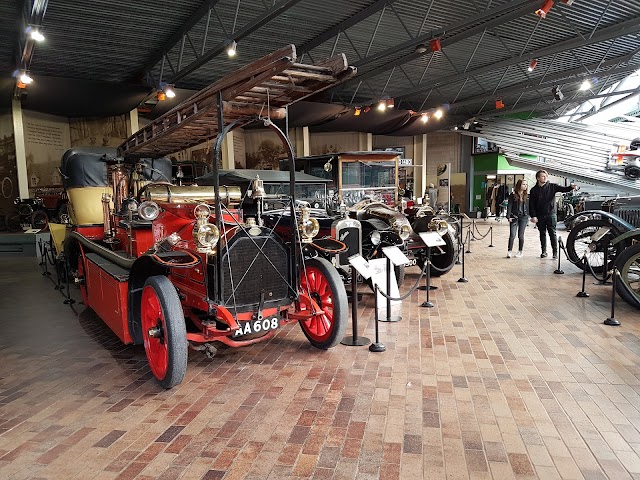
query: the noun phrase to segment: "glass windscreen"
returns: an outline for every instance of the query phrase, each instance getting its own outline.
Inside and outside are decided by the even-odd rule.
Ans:
[[[365,198],[372,198],[382,201],[386,204],[391,206],[395,206],[396,182],[396,167],[395,162],[367,162],[358,161],[354,162],[343,162],[342,167],[342,194],[344,203],[349,207]]]
[[[296,200],[305,201],[309,203],[312,208],[326,208],[327,195],[325,184],[319,183],[318,184],[312,183],[296,183],[295,188],[295,196]],[[268,183],[264,182],[264,188],[267,195],[283,196],[285,197],[289,195],[289,183]]]

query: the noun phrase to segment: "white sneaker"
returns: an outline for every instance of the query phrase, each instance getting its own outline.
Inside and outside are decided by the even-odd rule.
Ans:
[[[522,251],[518,251],[515,256],[517,258],[522,258],[523,256],[523,255]]]
[[[512,256],[512,251],[508,251],[507,256],[507,258],[511,258]]]

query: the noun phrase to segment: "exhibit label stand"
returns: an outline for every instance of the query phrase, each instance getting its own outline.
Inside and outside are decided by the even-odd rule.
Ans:
[[[421,304],[422,307],[431,308],[435,306],[430,300],[430,291],[431,263],[430,257],[431,255],[431,248],[439,246],[444,246],[447,244],[437,232],[422,232],[418,234],[427,247],[427,259],[425,263],[426,271],[426,301]]]
[[[351,266],[351,280],[352,314],[352,336],[346,336],[342,339],[341,344],[349,346],[362,346],[367,345],[372,342],[366,337],[358,336],[358,327],[357,323],[358,319],[358,315],[357,311],[358,307],[357,276],[358,272],[365,280],[371,278],[370,266],[360,254],[350,256],[348,260]]]
[[[379,321],[388,322],[395,322],[399,321],[403,318],[398,315],[391,316],[391,301],[392,291],[391,274],[392,266],[402,266],[410,263],[410,261],[397,246],[391,246],[387,247],[383,247],[382,251],[386,258],[386,296],[387,294],[386,303],[386,319],[382,319]],[[397,282],[394,275],[396,290],[397,292]]]

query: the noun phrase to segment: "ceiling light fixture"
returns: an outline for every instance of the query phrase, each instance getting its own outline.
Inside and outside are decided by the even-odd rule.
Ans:
[[[354,114],[354,116],[360,116],[361,114],[361,107],[355,107]]]
[[[443,111],[440,109],[439,109],[434,112],[434,115],[437,120],[438,119],[442,118],[443,114]]]
[[[386,107],[390,109],[393,109],[394,107],[394,100],[393,98],[390,98],[386,99]]]
[[[528,69],[529,72],[532,72],[536,67],[538,62],[536,59],[532,59],[530,63]]]
[[[32,83],[33,82],[33,78],[29,76],[27,72],[24,71],[20,73],[20,75],[18,77],[18,81],[26,85],[28,85]]]
[[[587,79],[584,79],[579,88],[579,90],[584,91],[589,90],[592,86],[591,82]]]
[[[428,46],[427,48],[426,44],[419,44],[415,46],[414,53],[419,54],[423,54],[427,52],[428,50]]]
[[[175,98],[176,94],[173,85],[168,85],[164,88],[164,92],[167,98]]]
[[[237,52],[237,42],[234,40],[230,40],[228,43],[226,50],[228,56],[231,57],[235,57]]]
[[[422,123],[426,123],[428,122],[429,118],[428,114],[424,113],[421,114],[421,119]]]
[[[384,111],[387,107],[386,102],[385,100],[381,100],[378,104],[377,109],[380,111]]]
[[[31,26],[31,25],[27,27],[25,31],[29,35],[31,39],[37,42],[43,42],[45,38],[43,34],[42,34],[37,26]]]
[[[433,52],[438,52],[442,50],[441,41],[440,37],[435,39],[432,39],[429,43],[430,50]]]
[[[162,91],[159,92],[158,91],[156,97],[158,101],[165,101],[167,97],[165,93]]]
[[[496,109],[500,109],[504,108],[504,104],[502,100],[503,99],[496,99],[495,106]]]
[[[540,9],[536,10],[535,13],[537,15],[544,19],[554,4],[554,0],[546,0],[545,2]]]

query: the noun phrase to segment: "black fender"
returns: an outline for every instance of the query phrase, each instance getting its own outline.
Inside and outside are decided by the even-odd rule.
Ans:
[[[575,218],[582,216],[590,216],[599,215],[600,218],[604,220],[609,220],[615,226],[623,232],[627,232],[636,229],[633,225],[619,217],[609,212],[604,211],[600,210],[586,210],[588,211],[583,211],[564,219],[565,224],[572,223]],[[575,228],[575,224],[573,228]]]

